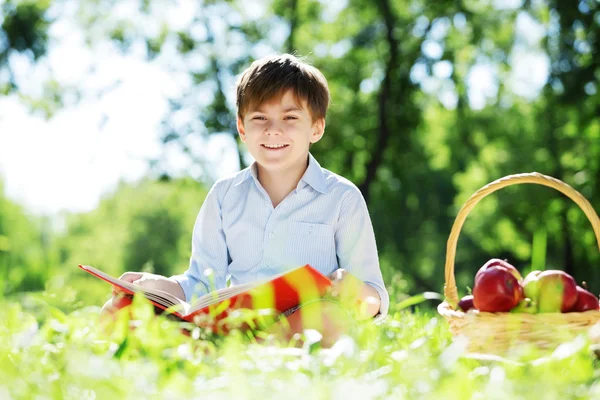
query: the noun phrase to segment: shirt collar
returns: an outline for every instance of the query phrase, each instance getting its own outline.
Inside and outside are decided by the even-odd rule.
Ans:
[[[324,194],[328,193],[327,185],[320,165],[313,156],[309,152],[309,161],[308,166],[304,174],[300,180],[296,189],[297,191],[306,185],[310,185],[314,189]],[[251,178],[258,182],[257,165],[255,160],[249,167],[242,171],[240,173],[234,183],[235,187],[236,186]]]
[[[297,190],[301,188],[302,181],[303,182],[319,192],[325,194],[328,192],[326,181],[324,176],[323,171],[320,165],[313,156],[309,152],[309,160],[308,167],[300,181],[298,185]]]
[[[240,172],[236,178],[234,182],[234,186],[238,186],[239,185],[248,179],[252,178],[257,179],[256,164],[256,162],[253,162],[249,167],[241,171]]]

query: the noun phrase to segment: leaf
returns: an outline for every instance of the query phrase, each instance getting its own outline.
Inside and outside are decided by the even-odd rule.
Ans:
[[[425,292],[420,294],[412,296],[400,302],[395,308],[402,309],[422,303],[427,300],[438,300],[442,301],[444,297],[440,294],[435,292]]]

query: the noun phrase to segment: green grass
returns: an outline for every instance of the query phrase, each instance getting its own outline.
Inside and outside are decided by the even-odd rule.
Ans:
[[[150,306],[139,300],[134,310],[137,328],[132,331],[126,313],[122,314],[110,334],[103,331],[97,321],[98,307],[79,307],[75,301],[70,307],[47,293],[0,300],[0,399],[121,399],[153,398],[162,399],[201,398],[368,399],[537,399],[600,398],[597,361],[588,349],[588,343],[581,337],[553,353],[530,355],[521,360],[495,359],[473,359],[466,356],[462,342],[452,342],[445,320],[429,309],[397,310],[381,325],[364,324],[351,336],[344,337],[329,349],[320,349],[317,336],[300,348],[261,344],[237,331],[226,337],[216,337],[195,329],[190,337],[180,334],[181,324],[153,315]]]

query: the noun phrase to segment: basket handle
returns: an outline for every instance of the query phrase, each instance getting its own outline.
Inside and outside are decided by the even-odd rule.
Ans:
[[[599,251],[600,249],[600,221],[596,213],[588,200],[577,191],[567,184],[555,178],[535,172],[531,173],[525,173],[506,176],[490,183],[484,186],[474,193],[465,203],[459,211],[453,224],[447,244],[445,271],[445,279],[444,294],[448,303],[455,309],[458,302],[458,295],[454,272],[454,267],[456,250],[459,234],[467,216],[477,203],[488,195],[502,188],[513,185],[527,183],[539,184],[553,188],[561,192],[571,199],[582,209],[592,225],[597,240]]]

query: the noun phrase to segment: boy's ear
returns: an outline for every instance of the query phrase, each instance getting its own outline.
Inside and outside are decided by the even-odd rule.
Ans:
[[[310,141],[311,143],[315,143],[319,141],[322,137],[324,133],[325,125],[325,120],[324,118],[320,118],[315,121],[313,128],[314,130]]]
[[[245,130],[242,119],[238,115],[237,120],[237,127],[238,133],[242,142],[244,142],[246,141]]]

